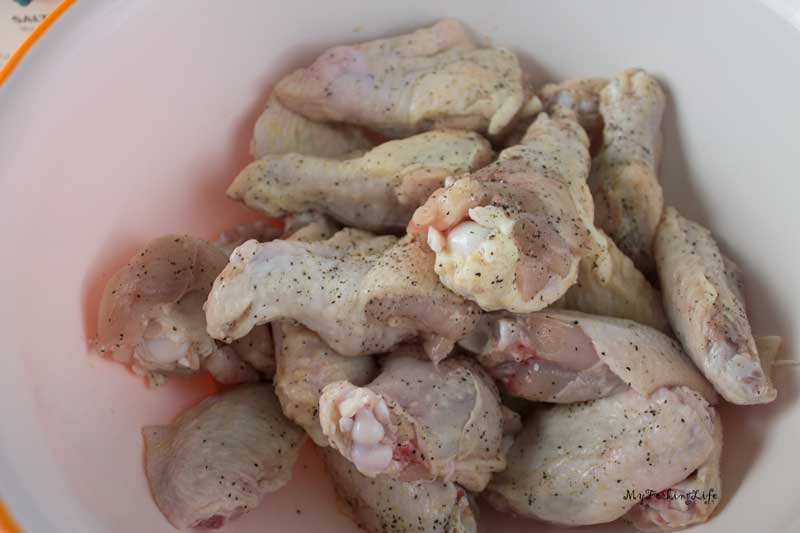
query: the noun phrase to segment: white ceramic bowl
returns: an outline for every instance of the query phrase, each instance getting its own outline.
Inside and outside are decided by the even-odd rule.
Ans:
[[[713,0],[565,2],[493,0],[485,2],[410,0],[390,2],[345,1],[97,0],[73,5],[30,51],[0,90],[0,265],[0,494],[26,533],[156,533],[173,531],[150,500],[142,468],[141,426],[165,421],[213,389],[207,380],[177,380],[153,392],[123,368],[88,351],[87,339],[93,332],[99,290],[109,275],[149,238],[168,232],[187,232],[210,237],[230,223],[254,216],[225,199],[222,191],[247,160],[249,133],[272,81],[330,45],[367,39],[414,28],[445,16],[456,16],[495,42],[515,48],[536,80],[608,74],[636,64],[658,73],[668,90],[670,103],[664,126],[667,146],[661,176],[668,201],[715,230],[725,248],[744,269],[755,332],[784,335],[789,356],[797,349],[800,254],[797,243],[800,160],[797,129],[800,117],[800,3]],[[777,380],[779,399],[767,407],[722,408],[725,433],[723,503],[712,521],[697,532],[800,532],[798,370],[784,368]],[[268,497],[264,505],[225,530],[243,533],[350,532],[356,529],[338,512],[315,455],[306,450],[288,487]],[[483,532],[557,531],[547,526],[501,517],[487,510],[482,516]],[[591,531],[616,531],[614,524]]]

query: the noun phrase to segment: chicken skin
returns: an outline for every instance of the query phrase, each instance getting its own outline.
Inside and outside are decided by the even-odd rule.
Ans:
[[[362,388],[345,381],[332,383],[326,386],[320,399],[320,423],[329,443],[350,460],[361,473],[370,477],[385,473],[404,481],[414,481],[438,479],[455,482],[472,491],[480,491],[486,486],[492,473],[505,469],[504,417],[515,416],[501,406],[498,392],[491,379],[472,360],[451,356],[437,365],[417,357],[418,348],[404,348],[386,359],[377,378]]]
[[[322,431],[319,421],[319,399],[326,384],[345,380],[357,386],[365,385],[377,375],[377,368],[371,356],[355,357],[345,357],[335,352],[314,333],[296,322],[288,320],[274,322],[272,326],[275,338],[277,371],[274,379],[275,391],[280,401],[283,412],[290,419],[302,427],[318,446],[327,446],[328,442]]]
[[[633,263],[601,229],[594,233],[595,250],[583,258],[579,265],[577,282],[570,287],[560,302],[565,308],[593,314],[629,319],[665,332],[669,332],[669,325],[663,307],[661,294],[636,267]]]
[[[279,217],[291,212],[314,210],[327,214],[348,226],[373,231],[404,229],[415,210],[431,193],[442,185],[446,177],[477,169],[489,163],[493,155],[490,144],[476,133],[456,130],[426,132],[406,139],[387,142],[359,156],[346,159],[333,159],[295,153],[265,157],[250,164],[238,175],[227,191],[228,196],[270,216]]]
[[[715,412],[714,417],[713,447],[712,452],[706,462],[698,467],[696,471],[684,480],[660,493],[645,498],[628,512],[624,519],[629,521],[638,529],[644,531],[659,531],[683,529],[708,520],[720,502],[722,488],[720,470],[723,437],[721,420],[719,414]]]
[[[540,407],[528,416],[508,455],[508,468],[495,476],[484,495],[495,508],[522,516],[567,526],[589,525],[610,522],[623,516],[637,504],[638,495],[656,493],[677,486],[697,469],[714,459],[718,418],[715,411],[700,394],[686,387],[661,387],[648,397],[632,389],[609,397],[581,403]]]
[[[459,294],[478,303],[484,311],[507,310],[520,313],[540,310],[560,298],[577,279],[578,263],[592,248],[592,201],[586,182],[589,169],[588,139],[571,111],[560,110],[550,116],[542,113],[530,127],[519,145],[503,150],[496,162],[474,173],[465,175],[450,185],[438,190],[416,211],[408,228],[409,233],[421,235],[436,254],[436,272],[444,285]]]
[[[255,160],[271,155],[279,155],[293,153],[319,156],[329,158],[339,158],[351,153],[365,151],[371,148],[372,144],[359,128],[338,124],[334,125],[312,121],[284,107],[274,95],[270,95],[265,108],[255,124],[250,147],[251,154]]]
[[[509,394],[534,401],[568,403],[597,399],[623,391],[630,387],[646,397],[661,387],[685,385],[699,392],[712,404],[717,400],[714,390],[700,375],[677,343],[662,333],[633,321],[553,309],[524,315],[513,315],[501,313],[484,315],[474,333],[460,342],[461,346],[476,354],[478,360]]]
[[[160,510],[173,526],[179,529],[199,527],[218,528],[258,505],[266,494],[280,488],[291,479],[293,466],[305,437],[303,431],[285,418],[270,384],[244,385],[210,397],[181,415],[170,425],[144,427],[143,432],[146,448],[146,473],[152,494]]]
[[[446,128],[468,129],[498,135],[507,127],[524,103],[523,73],[515,55],[510,50],[495,48],[480,48],[471,40],[463,26],[455,20],[443,20],[430,27],[421,29],[409,34],[347,46],[340,46],[327,50],[309,67],[299,69],[280,81],[274,91],[283,105],[313,120],[325,122],[345,122],[368,127],[391,138],[403,137],[429,129]]]
[[[231,261],[216,280],[206,303],[207,330],[214,338],[230,342],[247,334],[253,327],[280,318],[294,319],[315,332],[334,350],[343,356],[359,356],[386,352],[402,341],[421,337],[432,358],[437,359],[448,354],[456,341],[469,333],[477,321],[478,312],[475,307],[442,286],[432,271],[434,256],[421,245],[406,238],[400,241],[390,236],[379,237],[359,230],[344,229],[325,241],[310,243],[278,240],[263,244],[250,240],[238,248],[231,257]]]
[[[430,533],[477,533],[475,514],[466,491],[454,483],[437,480],[429,482],[402,482],[387,476],[368,477],[362,474],[346,459],[333,449],[327,448],[322,451],[325,464],[338,497],[343,503],[348,513],[359,527],[369,533],[396,533],[416,531]]]
[[[638,69],[629,69],[614,77],[600,93],[600,111],[604,121],[603,145],[598,155],[594,158],[589,182],[595,201],[595,219],[597,226],[605,231],[642,272],[649,274],[654,271],[652,244],[663,209],[663,195],[657,173],[662,146],[661,122],[665,106],[665,96],[658,82],[646,72]]]
[[[741,274],[737,266],[723,255],[711,234],[706,228],[684,218],[673,208],[668,208],[656,236],[655,251],[666,311],[676,334],[695,363],[725,399],[736,404],[754,404],[772,402],[777,394],[762,365],[746,312]]]

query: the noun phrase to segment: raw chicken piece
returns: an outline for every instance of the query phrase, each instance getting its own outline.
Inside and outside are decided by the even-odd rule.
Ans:
[[[628,257],[623,254],[612,240],[600,230],[594,233],[596,250],[582,259],[579,265],[577,283],[570,287],[561,301],[564,307],[588,313],[628,319],[650,326],[664,332],[669,332],[669,325],[663,308],[662,297],[659,291],[654,288]]]
[[[698,224],[684,218],[673,208],[668,208],[659,228],[654,247],[667,315],[679,339],[696,364],[725,399],[735,404],[754,404],[772,402],[777,394],[761,364],[757,348],[746,313],[740,272],[732,262],[723,256],[709,231]]]
[[[422,336],[432,357],[440,358],[447,354],[457,340],[469,333],[476,322],[478,313],[474,306],[446,290],[431,272],[434,255],[407,238],[400,241],[390,236],[378,237],[360,230],[344,229],[326,241],[310,243],[277,240],[262,245],[250,240],[235,251],[229,264],[217,279],[206,303],[206,313],[209,333],[216,338],[229,342],[245,335],[255,326],[280,318],[294,319],[316,332],[333,349],[344,356],[358,356],[385,352],[402,341]]]
[[[711,403],[717,402],[714,390],[696,370],[677,342],[656,330],[629,320],[584,314],[578,312],[551,309],[525,315],[485,314],[474,333],[460,342],[461,346],[477,354],[478,360],[509,394],[535,401],[567,403],[596,399],[616,393],[631,387],[642,395],[649,395],[659,388],[667,386],[686,386],[701,393]]]
[[[489,311],[503,309],[515,312],[532,312],[543,308],[560,298],[576,280],[579,260],[592,250],[592,199],[585,181],[589,170],[588,138],[570,111],[561,109],[551,116],[542,113],[529,129],[521,144],[504,150],[494,164],[459,179],[449,186],[438,190],[415,213],[408,229],[411,234],[425,233],[430,248],[436,252],[436,271],[445,286]]]
[[[283,221],[264,221],[234,227],[220,236],[215,246],[203,240],[187,236],[169,235],[153,240],[110,279],[106,286],[100,305],[96,343],[101,353],[112,353],[116,360],[130,365],[137,374],[145,376],[151,385],[163,384],[169,374],[189,374],[209,371],[220,383],[229,384],[258,380],[260,373],[272,378],[275,368],[271,335],[267,327],[254,329],[228,347],[219,345],[207,332],[203,306],[215,278],[227,264],[227,254],[247,239],[271,240],[279,236],[291,234],[293,238],[328,238],[336,228],[320,214],[307,213],[287,216]]]
[[[328,441],[322,432],[318,418],[319,400],[323,389],[327,384],[344,380],[359,386],[364,385],[372,380],[378,372],[372,357],[345,357],[335,352],[316,334],[294,321],[283,320],[273,323],[273,330],[275,337],[277,372],[274,379],[275,389],[285,415],[303,428],[319,447],[327,446]]]
[[[238,387],[210,397],[177,418],[172,424],[165,426],[149,426],[144,428],[146,473],[154,500],[165,517],[178,529],[197,527],[220,528],[229,519],[233,519],[257,506],[266,494],[280,488],[291,479],[293,467],[305,434],[284,417],[270,384],[258,384]]]
[[[721,420],[719,414],[714,412],[713,450],[707,461],[685,480],[668,489],[643,500],[629,511],[625,519],[631,521],[636,528],[643,531],[658,531],[682,529],[698,523],[707,521],[718,505],[721,497],[721,487],[720,466],[723,437]]]
[[[480,309],[474,304],[455,294],[442,285],[434,270],[435,256],[424,244],[405,236],[394,246],[385,252],[366,276],[362,285],[367,296],[366,315],[379,323],[419,332],[425,351],[431,360],[437,362],[449,354],[457,341],[472,332],[480,316]]]
[[[665,106],[665,96],[657,81],[643,70],[629,69],[614,77],[601,92],[600,111],[604,120],[603,147],[593,162],[589,183],[595,200],[596,225],[606,231],[626,255],[630,257],[638,268],[646,274],[653,272],[652,243],[663,210],[663,195],[657,174],[662,148],[661,122]]]
[[[626,514],[637,502],[638,495],[660,492],[679,483],[712,459],[715,452],[715,410],[697,393],[684,387],[658,389],[648,398],[632,390],[601,399],[581,403],[543,407],[528,416],[508,455],[508,468],[495,476],[484,494],[492,505],[499,510],[558,524],[573,526],[610,522]]]
[[[377,378],[365,387],[357,387],[346,381],[335,382],[326,386],[320,399],[320,423],[329,443],[353,463],[360,472],[370,477],[385,474],[407,481],[440,479],[455,482],[472,491],[480,491],[486,486],[492,473],[505,469],[504,417],[515,416],[503,408],[492,380],[471,360],[452,356],[436,365],[417,357],[419,350],[408,346],[386,359],[382,371]]]
[[[442,185],[446,177],[477,169],[489,163],[493,155],[490,144],[477,133],[449,130],[427,132],[405,139],[385,143],[358,157],[342,160],[296,154],[269,156],[251,163],[238,175],[228,189],[228,196],[270,216],[280,216],[293,211],[317,210],[330,215],[346,225],[373,231],[404,229],[416,208],[435,190]]]
[[[264,110],[255,124],[249,151],[255,160],[270,155],[276,155],[292,153],[313,155],[321,157],[338,158],[353,152],[371,149],[372,144],[360,129],[351,126],[326,124],[312,121],[284,107],[274,95],[270,95]]]
[[[431,27],[418,30],[414,33],[347,46],[340,46],[327,50],[310,67],[299,69],[279,82],[275,89],[278,99],[286,106],[314,120],[352,123],[369,127],[393,138],[404,137],[424,130],[449,127],[482,131],[494,135],[499,134],[511,121],[524,103],[523,75],[516,56],[508,49],[478,48],[457,20],[443,20]]]
[[[217,354],[218,346],[214,339],[207,334],[203,305],[215,277],[225,266],[227,259],[222,251],[208,242],[188,236],[167,235],[151,242],[108,281],[101,301],[98,322],[97,345],[102,353],[113,353],[114,359],[130,365],[137,374],[144,375],[152,385],[159,385],[165,381],[167,375],[177,373],[196,373],[206,368],[223,382],[230,383],[240,379],[254,379],[258,376],[230,350]]]
[[[608,80],[600,78],[567,80],[559,83],[548,83],[539,90],[539,97],[544,111],[550,112],[559,105],[571,109],[576,113],[579,123],[586,131],[591,141],[592,148],[602,143],[603,118],[600,112],[600,93],[608,84]]]
[[[444,533],[477,533],[477,528],[474,511],[466,491],[457,485],[436,480],[431,482],[402,482],[387,476],[367,477],[357,471],[352,464],[334,450],[328,448],[322,451],[325,464],[337,494],[354,522],[367,533],[403,533],[407,532]]]

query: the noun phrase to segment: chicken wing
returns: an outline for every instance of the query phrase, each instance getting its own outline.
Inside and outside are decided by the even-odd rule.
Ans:
[[[215,277],[225,266],[227,259],[221,250],[205,241],[187,236],[167,235],[151,242],[109,280],[104,291],[99,310],[97,344],[101,353],[112,353],[114,359],[130,365],[137,374],[145,376],[151,384],[157,385],[165,382],[167,374],[199,372],[218,349],[217,342],[207,334],[203,305]],[[213,358],[211,370],[219,370],[222,382],[235,375],[241,363],[230,350]]]
[[[571,109],[576,113],[579,123],[587,133],[593,148],[602,144],[602,135],[604,123],[600,108],[600,93],[608,84],[608,80],[601,78],[590,78],[569,80],[558,83],[548,83],[540,89],[538,94],[543,108],[546,112],[550,112],[558,106],[562,106]]]
[[[669,332],[669,325],[663,308],[662,297],[659,291],[655,289],[627,256],[619,250],[614,242],[600,230],[594,233],[595,250],[581,260],[578,271],[577,282],[568,289],[560,303],[566,308],[589,313],[633,320],[664,332]]]
[[[266,494],[280,488],[291,479],[293,467],[305,436],[303,431],[284,418],[270,384],[241,386],[210,397],[177,418],[172,424],[164,426],[149,426],[144,428],[146,473],[154,500],[165,517],[178,529],[197,527],[219,528],[229,519],[233,519],[257,506]]]
[[[415,531],[429,533],[477,533],[475,514],[466,491],[454,483],[440,481],[424,482],[402,482],[387,476],[368,477],[358,472],[352,464],[333,449],[327,448],[322,451],[325,464],[337,494],[355,523],[368,533],[398,533]]]
[[[707,521],[718,505],[721,497],[721,485],[720,466],[723,437],[721,420],[719,414],[715,412],[713,424],[713,447],[712,452],[706,462],[697,468],[695,472],[680,483],[661,492],[644,498],[626,514],[625,519],[632,522],[637,529],[644,531],[659,531],[683,529],[692,525]]]
[[[457,340],[469,333],[477,321],[478,311],[474,306],[443,288],[432,271],[434,255],[406,237],[399,242],[392,236],[378,237],[360,230],[344,229],[326,241],[310,243],[277,240],[262,245],[250,240],[235,251],[229,264],[216,280],[206,303],[207,330],[213,337],[229,342],[247,334],[254,326],[281,318],[294,319],[316,332],[333,349],[344,356],[358,356],[385,352],[402,341],[422,336],[432,357],[440,358],[447,354]]]
[[[604,120],[603,147],[593,161],[592,172],[589,181],[595,201],[595,218],[597,226],[606,231],[626,255],[630,257],[638,268],[647,275],[653,272],[652,243],[663,209],[663,195],[657,173],[662,147],[661,122],[665,106],[665,96],[657,81],[643,70],[629,69],[614,77],[601,92],[600,111]]]
[[[370,477],[386,474],[408,481],[440,479],[455,482],[472,491],[480,491],[486,486],[492,473],[505,469],[504,416],[513,416],[501,406],[498,392],[489,376],[469,359],[450,357],[436,365],[416,357],[416,349],[399,350],[385,361],[382,371],[368,386],[358,387],[344,380],[326,385],[320,400],[320,423],[329,443],[351,461],[360,472]]]
[[[484,494],[496,509],[548,522],[571,526],[605,523],[621,517],[637,504],[639,495],[657,493],[675,486],[709,461],[715,452],[715,410],[697,393],[686,387],[667,388],[661,387],[648,397],[631,390],[613,396],[581,403],[539,408],[528,416],[508,455],[508,468],[495,476]]]
[[[250,152],[255,160],[271,155],[278,155],[292,153],[312,155],[330,158],[339,158],[351,153],[370,149],[373,145],[359,128],[339,124],[333,125],[313,121],[284,107],[273,94],[269,98],[263,112],[256,121],[250,146]]]
[[[339,381],[346,381],[358,386],[364,385],[371,381],[378,372],[372,356],[354,357],[345,357],[335,352],[316,334],[294,321],[283,320],[273,323],[272,327],[275,337],[277,370],[274,381],[275,389],[283,411],[287,417],[302,427],[318,446],[327,446],[328,442],[321,429],[318,416],[319,400],[323,389],[327,384]]]
[[[497,135],[510,123],[524,103],[523,75],[516,56],[507,49],[479,48],[468,36],[463,26],[455,20],[444,20],[410,34],[348,46],[340,46],[327,50],[309,67],[297,70],[279,82],[275,89],[278,99],[286,106],[313,120],[351,123],[369,127],[391,138],[403,137],[429,129],[444,128],[470,129]]]
[[[520,144],[502,151],[497,162],[436,191],[415,213],[409,226],[409,234],[426,233],[429,247],[436,252],[436,271],[445,286],[489,311],[503,309],[515,312],[532,312],[543,308],[560,298],[577,279],[578,262],[592,249],[592,200],[585,180],[589,170],[588,138],[576,121],[574,113],[564,110],[549,116],[542,113],[531,126]]]
[[[283,221],[263,221],[235,227],[221,234],[216,245],[190,236],[169,235],[156,239],[135,255],[127,265],[114,274],[107,284],[100,305],[96,343],[101,353],[111,353],[116,360],[130,365],[135,373],[145,376],[151,385],[163,384],[169,374],[188,374],[208,371],[221,383],[232,384],[257,380],[260,373],[272,378],[275,368],[271,335],[268,327],[255,328],[228,346],[219,345],[207,332],[203,306],[215,278],[224,268],[233,249],[247,239],[254,238],[265,241],[289,234],[298,239],[330,236],[334,230],[332,223],[319,214],[308,213],[286,217]]]
[[[316,210],[328,214],[346,225],[372,231],[404,229],[416,208],[426,200],[431,193],[442,185],[446,177],[477,169],[489,163],[494,153],[487,141],[474,132],[448,130],[427,132],[405,139],[385,143],[358,157],[342,160],[296,154],[267,156],[248,165],[228,188],[228,196],[270,216],[281,216],[289,212]]]
[[[614,394],[630,387],[642,395],[649,395],[663,386],[686,386],[701,393],[711,404],[717,400],[714,390],[696,370],[677,342],[649,327],[627,320],[552,309],[526,315],[484,314],[474,333],[460,342],[461,346],[477,354],[478,360],[509,394],[535,401],[567,403],[596,399]]]
[[[655,252],[667,315],[679,339],[696,364],[725,399],[735,404],[754,404],[771,402],[776,398],[777,392],[762,367],[757,348],[746,313],[740,272],[736,266],[721,253],[710,232],[698,224],[684,218],[673,208],[667,208],[656,238]]]

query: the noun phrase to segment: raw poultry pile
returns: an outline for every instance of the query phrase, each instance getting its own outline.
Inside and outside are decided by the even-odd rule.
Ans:
[[[175,375],[207,373],[226,387],[166,425],[144,428],[146,472],[156,505],[176,528],[220,528],[287,483],[306,435],[320,448],[332,482],[357,524],[368,531],[475,532],[477,500],[522,517],[571,526],[626,520],[641,530],[679,529],[708,519],[719,502],[722,429],[716,403],[759,404],[776,399],[769,372],[780,338],[754,338],[746,315],[740,271],[721,251],[708,230],[665,205],[658,177],[665,96],[656,79],[642,69],[628,69],[608,79],[573,80],[533,88],[511,50],[482,45],[458,21],[446,20],[410,34],[327,50],[314,63],[287,76],[276,85],[255,127],[251,149],[254,159],[230,184],[228,196],[266,215],[263,222],[231,229],[214,242],[171,234],[152,241],[109,281],[101,303],[97,345],[156,386]],[[654,495],[639,501],[628,493]]]

